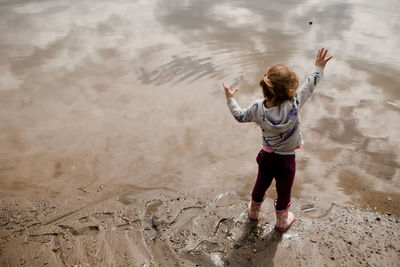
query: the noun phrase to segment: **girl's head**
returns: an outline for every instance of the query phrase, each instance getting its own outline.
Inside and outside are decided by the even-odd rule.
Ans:
[[[274,105],[278,105],[284,101],[292,98],[295,96],[298,86],[298,78],[292,69],[285,65],[281,64],[277,64],[272,66],[267,69],[265,73],[263,78],[260,82],[263,92],[265,98],[272,102]]]

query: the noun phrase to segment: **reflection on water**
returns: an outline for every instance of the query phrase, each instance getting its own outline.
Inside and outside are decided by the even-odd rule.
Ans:
[[[211,57],[201,58],[197,58],[193,56],[180,57],[174,55],[172,61],[162,65],[155,69],[151,71],[147,71],[142,67],[139,71],[138,78],[145,84],[151,84],[162,85],[169,82],[173,82],[174,84],[183,82],[184,81],[194,81],[200,79],[205,76],[210,76],[208,77],[213,78],[219,73],[214,65],[213,65]]]
[[[268,1],[189,1],[82,1],[72,5],[64,0],[54,1],[0,1],[0,10],[0,171],[3,192],[23,190],[15,184],[37,184],[57,192],[68,187],[131,184],[161,185],[182,190],[196,186],[228,186],[247,194],[253,183],[256,170],[254,159],[260,144],[258,128],[236,124],[228,112],[220,85],[224,81],[240,88],[238,100],[244,107],[262,95],[256,83],[268,65],[279,62],[292,65],[301,78],[312,69],[315,53],[319,47],[328,47],[334,59],[327,67],[324,80],[302,113],[305,147],[298,154],[298,168],[295,197],[318,197],[328,208],[332,202],[362,199],[363,190],[347,190],[351,185],[369,184],[383,197],[387,193],[392,201],[388,208],[397,213],[400,201],[399,145],[400,77],[399,33],[400,25],[400,1]],[[375,199],[370,204],[376,203],[382,211],[381,200]],[[355,175],[342,175],[348,171]]]

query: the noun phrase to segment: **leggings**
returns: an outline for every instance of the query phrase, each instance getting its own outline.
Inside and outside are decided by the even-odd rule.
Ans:
[[[257,179],[252,192],[252,200],[257,203],[260,203],[264,200],[265,192],[270,187],[273,177],[276,181],[277,199],[275,208],[279,211],[284,210],[290,205],[291,199],[291,192],[296,170],[296,166],[295,155],[282,155],[274,153],[271,153],[261,150],[257,156],[258,170]]]

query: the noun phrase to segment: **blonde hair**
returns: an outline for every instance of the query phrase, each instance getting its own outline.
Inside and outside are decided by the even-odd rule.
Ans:
[[[264,96],[267,100],[271,101],[274,105],[278,105],[283,102],[292,98],[296,95],[296,93],[298,86],[298,78],[294,71],[286,65],[282,64],[278,64],[272,66],[267,69],[264,75],[263,79],[261,79],[260,84],[262,88]]]

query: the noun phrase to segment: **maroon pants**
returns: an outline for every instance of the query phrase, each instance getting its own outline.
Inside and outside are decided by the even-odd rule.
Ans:
[[[276,206],[276,210],[285,210],[291,202],[291,192],[296,170],[296,166],[295,155],[282,155],[274,153],[269,153],[261,149],[257,157],[258,169],[257,179],[252,192],[252,200],[258,203],[263,202],[266,190],[270,187],[273,177],[276,181],[277,199]]]

